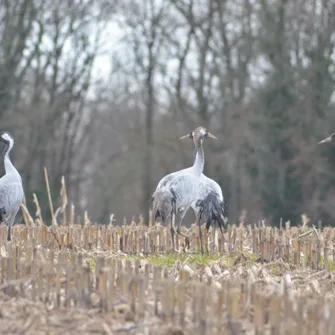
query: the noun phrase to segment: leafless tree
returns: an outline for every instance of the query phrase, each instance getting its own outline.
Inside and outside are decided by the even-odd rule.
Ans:
[[[42,169],[47,165],[54,197],[57,201],[60,177],[65,175],[71,197],[80,208],[88,208],[93,219],[106,222],[111,212],[118,217],[144,214],[144,223],[148,222],[148,201],[157,181],[165,174],[190,165],[193,158],[192,142],[179,143],[177,138],[201,124],[220,137],[217,143],[206,143],[206,174],[220,183],[228,203],[231,222],[237,220],[241,212],[247,212],[247,220],[253,221],[265,216],[275,224],[280,218],[298,220],[301,212],[330,221],[335,215],[331,202],[335,195],[333,148],[314,144],[335,129],[334,79],[335,7],[333,2],[308,0],[256,1],[210,0],[206,1],[154,0],[97,1],[91,0],[72,2],[65,1],[16,0],[0,2],[0,119],[3,127],[12,132],[17,143],[14,152],[14,159],[23,177],[28,201],[32,192],[36,192],[43,207],[47,208]],[[110,73],[97,73],[96,66],[102,58],[111,58]]]

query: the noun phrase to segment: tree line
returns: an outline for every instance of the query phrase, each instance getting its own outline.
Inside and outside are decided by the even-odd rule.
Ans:
[[[55,201],[59,201],[59,187],[62,174],[66,177],[68,191],[79,212],[87,209],[93,221],[108,222],[110,213],[115,213],[119,223],[125,217],[129,220],[142,213],[146,223],[148,219],[148,201],[157,183],[165,174],[191,165],[193,158],[192,142],[179,143],[178,138],[200,125],[207,127],[219,140],[205,142],[206,164],[204,173],[220,183],[227,201],[231,223],[243,220],[250,222],[263,218],[276,226],[281,219],[297,223],[304,212],[314,222],[321,219],[325,224],[333,224],[335,217],[335,147],[316,145],[319,140],[335,131],[335,2],[319,0],[240,0],[165,0],[78,0],[74,1],[0,0],[0,115],[1,127],[11,132],[16,140],[13,159],[23,178],[28,205],[33,206],[31,193],[36,193],[44,211],[48,208],[43,172],[44,165],[48,168],[51,187]],[[101,62],[102,56],[109,64]]]

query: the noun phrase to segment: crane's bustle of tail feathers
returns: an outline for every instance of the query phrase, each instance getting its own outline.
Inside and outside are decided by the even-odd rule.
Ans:
[[[200,207],[200,220],[204,215],[206,218],[206,228],[208,232],[213,220],[219,227],[222,234],[223,232],[223,228],[227,225],[227,220],[226,211],[223,203],[219,200],[214,192],[210,192],[205,199],[200,200],[197,202],[197,206]]]

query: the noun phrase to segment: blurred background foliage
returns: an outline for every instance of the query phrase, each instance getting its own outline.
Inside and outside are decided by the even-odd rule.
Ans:
[[[87,208],[92,220],[108,222],[110,213],[115,213],[118,223],[143,213],[147,221],[148,200],[157,183],[165,174],[191,165],[194,153],[191,141],[179,142],[178,138],[202,124],[220,139],[205,142],[206,161],[205,174],[219,182],[228,203],[230,222],[236,222],[243,212],[248,223],[264,218],[276,226],[281,219],[297,223],[304,212],[315,222],[320,219],[326,224],[335,223],[335,148],[331,146],[317,146],[317,142],[335,131],[335,2],[319,0],[199,0],[58,0],[0,0],[0,114],[1,128],[12,133],[16,142],[12,157],[23,178],[28,205],[33,207],[32,192],[36,193],[47,216],[48,206],[42,167],[47,166],[55,203],[59,202],[60,176],[65,175],[70,198],[75,204],[79,215]]]

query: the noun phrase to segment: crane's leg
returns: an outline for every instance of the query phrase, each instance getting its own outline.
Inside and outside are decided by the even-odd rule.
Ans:
[[[171,233],[172,247],[173,250],[175,250],[175,243],[174,239],[175,231],[173,220],[174,220],[173,217],[174,216],[172,213],[171,218],[171,230],[170,228]]]
[[[199,228],[199,234],[200,244],[201,250],[201,254],[204,254],[203,247],[202,237],[201,222],[201,212],[199,216],[197,216],[196,220],[198,224]]]
[[[185,238],[185,242],[186,248],[190,249],[190,237],[181,232],[181,226],[182,220],[183,220],[186,213],[189,207],[188,207],[184,209],[184,210],[180,212],[179,221],[178,219],[177,233]]]
[[[171,232],[172,248],[174,252],[175,250],[175,242],[174,238],[175,234],[175,225],[176,211],[176,207],[174,203],[172,206],[172,211],[170,216],[171,224]]]
[[[216,247],[216,223],[214,222],[212,226],[213,226],[213,232],[212,236],[213,234],[213,238],[212,245],[213,243],[212,250],[213,251],[215,251]]]
[[[182,211],[180,212],[179,221],[178,219],[177,233],[182,236],[186,238],[187,240],[189,237],[181,232],[181,224],[184,218],[189,207],[186,208]]]
[[[11,235],[12,235],[11,233],[12,227],[14,224],[15,217],[17,212],[16,211],[15,215],[10,215],[7,221],[8,223],[7,240],[9,243],[11,240]]]
[[[199,209],[195,211],[196,216],[196,220],[195,224],[198,224],[199,230],[199,237],[200,241],[201,253],[204,254],[203,247],[202,238],[201,221],[203,213],[203,208],[199,208]]]

